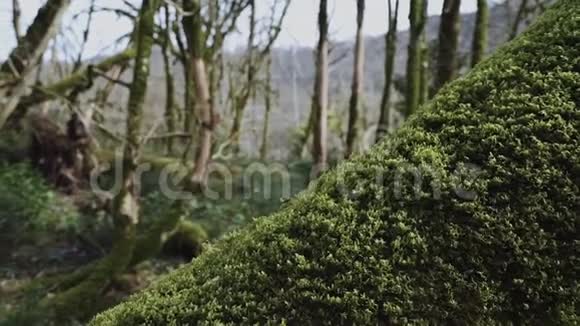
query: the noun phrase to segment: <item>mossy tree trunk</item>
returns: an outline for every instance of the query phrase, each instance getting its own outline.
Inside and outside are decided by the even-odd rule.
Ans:
[[[472,43],[472,54],[471,63],[472,67],[479,63],[483,58],[487,49],[488,42],[489,22],[489,8],[487,0],[477,0],[477,6],[476,23]]]
[[[431,78],[430,69],[430,59],[429,61],[430,51],[428,45],[426,41],[426,35],[423,36],[421,43],[421,60],[420,77],[421,85],[420,83],[419,100],[419,105],[422,105],[428,101],[430,93],[430,82]]]
[[[363,30],[365,7],[365,0],[357,0],[357,14],[356,19],[357,27],[355,47],[353,73],[351,89],[351,95],[349,103],[349,115],[345,157],[348,158],[352,155],[355,150],[355,145],[358,135],[357,125],[363,88],[364,68],[364,39]]]
[[[405,110],[404,114],[407,118],[416,111],[419,105],[420,100],[421,84],[421,40],[425,24],[424,8],[427,4],[427,0],[411,0],[409,17],[410,23],[410,37],[408,49],[407,72],[407,78]]]
[[[194,133],[195,131],[195,92],[195,88],[193,84],[193,70],[191,64],[191,60],[186,59],[187,62],[184,66],[184,110],[183,114],[184,116],[184,123],[183,128],[186,133]]]
[[[446,0],[444,1],[439,32],[439,42],[435,83],[436,90],[438,90],[456,77],[457,71],[457,52],[460,28],[460,0]]]
[[[386,48],[384,74],[385,81],[381,101],[380,114],[376,137],[377,142],[381,140],[391,129],[391,93],[393,82],[395,56],[396,58],[397,44],[398,17],[399,7],[399,0],[395,1],[394,11],[393,8],[392,1],[388,0],[388,5],[389,27],[385,37]]]
[[[272,107],[272,97],[273,93],[272,84],[272,58],[269,54],[266,60],[266,86],[264,98],[265,111],[264,124],[262,132],[262,140],[260,150],[260,158],[264,161],[267,157],[269,146],[269,126]]]
[[[191,42],[193,26],[193,20],[192,16],[183,16],[181,22],[181,31],[176,25],[174,28],[178,45],[180,49],[182,63],[185,83],[184,88],[184,115],[183,128],[186,133],[195,134],[196,128],[195,100],[195,89],[191,56]],[[192,9],[191,1],[185,0],[183,2],[184,9],[190,12]],[[181,33],[182,31],[185,37],[185,43],[183,40]]]
[[[165,4],[164,8],[165,16],[165,26],[163,32],[163,38],[162,51],[165,75],[166,92],[165,115],[165,120],[168,133],[172,133],[176,132],[175,94],[175,86],[173,74],[173,66],[171,62],[170,52],[171,32],[171,18],[169,6]],[[170,136],[167,140],[167,153],[171,156],[174,152],[174,138]]]
[[[0,91],[0,128],[2,128],[10,116],[14,111],[28,87],[34,80],[34,68],[39,61],[47,47],[49,42],[57,33],[64,13],[69,7],[71,0],[49,0],[40,10],[24,36],[20,38],[17,46],[11,52],[8,58],[0,67],[0,80],[4,80],[8,82],[6,86]]]
[[[314,116],[313,133],[313,148],[314,168],[313,175],[316,176],[326,169],[327,165],[327,146],[328,94],[328,23],[327,0],[320,0],[318,19],[319,38],[317,47],[316,68],[313,103]]]
[[[115,229],[115,239],[111,252],[104,258],[87,271],[87,276],[76,284],[72,283],[70,288],[50,298],[48,297],[41,302],[41,309],[48,309],[56,319],[71,318],[82,318],[90,315],[95,306],[96,301],[110,281],[126,270],[132,260],[137,238],[136,229],[139,218],[139,206],[138,201],[136,171],[141,144],[140,136],[150,63],[153,42],[154,22],[154,16],[157,8],[158,0],[143,0],[137,28],[137,40],[136,44],[137,52],[135,60],[133,81],[131,85],[127,113],[126,142],[122,158],[123,162],[122,181],[120,190],[113,201],[113,218]]]
[[[141,130],[145,99],[147,92],[148,79],[150,70],[150,59],[152,51],[154,27],[154,17],[159,0],[143,0],[138,27],[136,47],[137,51],[135,59],[133,80],[131,85],[127,111],[126,140],[123,156],[123,167],[121,188],[114,201],[113,214],[115,224],[119,237],[114,248],[118,248],[123,257],[119,257],[117,266],[112,266],[109,277],[113,277],[117,274],[123,272],[131,260],[136,237],[136,226],[139,220],[139,206],[138,202],[136,170],[141,146]],[[118,254],[113,250],[112,255]]]
[[[216,33],[215,38],[206,58],[206,62],[212,62],[208,69],[209,77],[211,100],[211,106],[215,108],[223,105],[221,93],[224,76],[224,69],[225,61],[224,63],[223,43],[226,36],[222,33]],[[211,0],[207,2],[209,20],[206,28],[214,28],[218,23],[220,16],[220,4],[219,0]]]
[[[421,58],[420,69],[420,82],[419,101],[419,105],[422,105],[428,101],[430,93],[430,82],[431,76],[430,71],[430,51],[428,42],[427,37],[427,32],[424,28],[420,41],[420,54]],[[427,20],[427,1],[424,1],[422,9],[422,19],[425,23]]]

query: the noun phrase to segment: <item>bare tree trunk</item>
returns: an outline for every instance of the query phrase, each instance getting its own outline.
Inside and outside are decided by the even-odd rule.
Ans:
[[[313,108],[315,113],[315,119],[313,131],[313,150],[314,166],[313,175],[317,176],[323,172],[327,167],[327,146],[328,94],[328,25],[327,0],[320,0],[318,19],[319,39],[317,47],[316,74],[314,97],[314,104]]]
[[[222,94],[221,94],[224,75],[224,66],[223,41],[225,36],[221,33],[217,33],[216,38],[210,52],[207,57],[206,61],[211,63],[209,70],[209,77],[211,100],[211,104],[212,108],[219,107],[223,104]],[[208,10],[210,22],[209,21],[209,26],[216,26],[219,19],[220,5],[219,0],[210,0],[208,3]]]
[[[192,190],[204,189],[207,183],[207,167],[211,158],[212,140],[213,131],[217,123],[212,105],[209,82],[203,50],[205,48],[202,27],[203,24],[200,0],[184,0],[184,8],[194,14],[190,17],[184,17],[184,28],[191,28],[188,40],[192,71],[194,80],[196,97],[196,114],[201,124],[198,130],[197,138],[199,143],[196,152],[195,163],[191,177],[191,182]]]
[[[162,49],[162,53],[163,57],[165,74],[166,90],[165,117],[167,132],[172,133],[176,132],[175,102],[175,87],[173,74],[173,70],[171,62],[170,53],[171,31],[171,27],[170,23],[171,19],[169,6],[165,4],[165,22],[164,37]],[[170,136],[167,140],[167,151],[168,155],[172,155],[174,151],[174,139]]]
[[[363,30],[365,6],[365,0],[357,0],[357,19],[356,17],[357,27],[355,49],[352,85],[351,95],[349,105],[349,117],[346,144],[346,150],[345,157],[348,158],[352,155],[355,150],[355,145],[358,134],[357,125],[360,105],[363,87],[364,61],[364,39]]]
[[[92,0],[88,11],[88,15],[85,30],[83,31],[83,35],[81,44],[79,52],[75,61],[72,70],[72,74],[80,69],[82,65],[82,61],[85,48],[88,41],[90,29],[95,11],[95,4],[96,0]],[[75,100],[74,98],[70,100]]]
[[[422,105],[427,102],[429,98],[430,86],[430,61],[429,59],[430,53],[426,38],[426,31],[424,31],[422,38],[421,36],[420,53],[421,57],[420,78],[419,105]],[[426,18],[426,12],[424,16]]]
[[[207,166],[211,158],[212,138],[212,134],[216,123],[213,118],[213,109],[210,105],[210,97],[209,86],[207,78],[205,62],[200,58],[194,58],[193,61],[196,84],[197,102],[199,113],[202,125],[199,129],[198,138],[199,136],[199,145],[197,149],[195,165],[192,176],[193,186],[205,187],[207,180],[207,174],[206,176]]]
[[[425,8],[427,4],[427,0],[411,0],[409,17],[410,23],[410,38],[408,51],[407,72],[407,81],[405,113],[405,118],[407,118],[417,110],[420,101],[421,83],[421,40],[425,24],[426,17],[424,16]]]
[[[391,91],[393,82],[394,68],[394,64],[397,47],[397,37],[399,4],[399,0],[396,0],[394,11],[391,0],[388,0],[388,5],[389,27],[385,37],[386,50],[385,59],[385,66],[384,70],[385,74],[385,80],[381,102],[381,108],[378,126],[376,136],[376,142],[379,142],[386,134],[390,132],[391,116]]]
[[[71,0],[49,0],[39,11],[33,22],[28,29],[26,35],[21,38],[16,48],[12,50],[7,61],[2,64],[0,68],[0,79],[6,79],[15,81],[12,86],[0,90],[0,129],[3,127],[9,117],[13,112],[30,84],[34,79],[33,68],[38,62],[47,47],[49,42],[56,34],[60,25],[62,17],[70,4]]]
[[[489,26],[489,9],[488,5],[487,0],[477,0],[477,6],[478,6],[476,19],[476,23],[473,37],[472,50],[472,58],[471,63],[472,67],[479,63],[483,58],[487,49],[488,36]]]
[[[266,85],[264,102],[265,104],[265,111],[264,124],[262,134],[262,141],[260,149],[260,157],[263,161],[267,158],[269,143],[268,139],[269,135],[269,128],[270,118],[272,106],[272,95],[273,91],[272,86],[272,68],[272,58],[270,54],[266,60]]]
[[[521,0],[520,5],[518,8],[518,10],[511,29],[510,35],[508,40],[513,40],[518,34],[521,23],[524,20],[528,4],[528,0]]]
[[[17,42],[17,44],[20,43],[20,40],[22,36],[21,32],[20,23],[21,13],[21,9],[19,0],[12,0],[12,10],[13,16],[12,14],[13,19],[12,22],[15,35],[15,38]]]
[[[240,98],[235,101],[234,110],[234,119],[230,134],[230,140],[232,141],[232,145],[235,151],[239,151],[239,143],[245,108],[250,97],[254,89],[254,82],[256,70],[254,54],[255,47],[256,21],[256,9],[255,0],[249,0],[250,11],[249,32],[247,48],[246,79],[246,89],[243,90]]]
[[[311,98],[311,108],[307,120],[304,132],[300,137],[298,141],[297,151],[296,155],[302,158],[306,157],[311,152],[309,146],[309,141],[313,132],[316,117],[315,110],[316,112],[315,105],[315,101],[313,95]]]
[[[439,45],[437,63],[437,71],[435,85],[437,91],[447,83],[451,81],[456,77],[457,71],[457,51],[459,38],[460,20],[460,0],[445,0],[443,6],[441,17],[441,21],[439,33]]]

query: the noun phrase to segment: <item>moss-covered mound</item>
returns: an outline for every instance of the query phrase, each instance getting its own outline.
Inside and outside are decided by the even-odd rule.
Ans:
[[[341,165],[279,212],[224,240],[187,266],[123,304],[96,317],[92,325],[239,324],[337,325],[346,324],[441,324],[448,325],[533,324],[544,325],[580,323],[580,242],[578,230],[580,205],[580,1],[562,0],[526,33],[480,65],[466,77],[449,85],[398,133],[363,156]]]

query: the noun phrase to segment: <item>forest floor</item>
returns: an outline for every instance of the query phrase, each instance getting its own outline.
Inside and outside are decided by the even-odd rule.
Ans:
[[[17,203],[5,197],[0,199],[0,206],[8,206],[0,215],[0,325],[3,316],[8,316],[11,312],[33,309],[41,294],[46,297],[46,293],[39,294],[29,291],[29,286],[33,281],[46,276],[65,275],[106,255],[111,243],[111,229],[103,216],[80,214],[75,218],[81,220],[72,222],[75,226],[75,232],[31,231],[21,230],[11,233],[3,222],[25,217],[9,214],[33,201],[26,196],[40,197],[24,188],[19,194]],[[251,222],[255,218],[267,215],[277,210],[290,197],[303,190],[308,184],[310,164],[306,162],[298,162],[288,165],[285,171],[286,176],[278,175],[281,166],[271,162],[258,162],[263,170],[257,173],[246,173],[256,161],[239,162],[229,167],[234,173],[233,184],[228,185],[233,191],[233,196],[199,200],[192,207],[188,220],[202,227],[207,233],[210,242],[216,241],[224,235]],[[185,257],[165,253],[132,268],[119,279],[114,281],[104,294],[99,305],[100,310],[113,305],[129,295],[146,287],[163,275],[190,261]],[[156,179],[159,175],[154,172],[143,176],[142,223],[146,224],[163,217],[169,201],[159,194]],[[0,168],[0,192],[15,186],[10,179],[16,179],[18,184],[22,175],[12,176],[14,170],[9,166],[4,166],[5,169]],[[221,180],[210,180],[211,188],[221,194],[226,190],[219,188],[227,185]],[[54,206],[60,205],[62,200],[54,202],[50,199],[47,204]],[[38,180],[33,180],[30,184],[36,189]]]
[[[22,309],[22,305],[35,300],[33,293],[25,293],[24,289],[34,280],[45,276],[64,275],[91,262],[100,258],[102,254],[89,245],[80,240],[76,241],[65,239],[45,239],[44,241],[33,244],[22,245],[9,251],[4,249],[9,247],[1,244],[0,257],[0,317],[17,309]],[[175,257],[163,255],[143,263],[129,271],[119,280],[112,284],[102,298],[103,307],[114,305],[125,297],[142,289],[154,282],[157,278],[188,262],[180,257]]]

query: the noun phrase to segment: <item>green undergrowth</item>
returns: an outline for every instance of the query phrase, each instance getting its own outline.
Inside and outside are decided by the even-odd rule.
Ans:
[[[16,164],[0,163],[0,237],[3,241],[12,243],[29,241],[56,233],[73,233],[80,227],[79,214],[71,201],[60,195],[50,187],[40,175],[26,164]]]
[[[398,132],[366,154],[339,165],[273,215],[259,219],[210,248],[195,261],[122,304],[96,317],[91,325],[213,325],[217,324],[356,325],[442,324],[447,325],[573,325],[580,324],[578,226],[580,195],[580,26],[580,3],[575,0],[561,0],[524,34],[477,67],[465,77],[448,85]],[[421,174],[422,184],[415,183],[415,173]]]
[[[248,224],[256,217],[271,214],[277,210],[292,197],[307,187],[309,181],[311,164],[305,161],[297,161],[286,164],[276,162],[251,160],[247,159],[236,162],[223,162],[222,166],[228,172],[214,173],[210,175],[207,191],[187,200],[187,215],[184,220],[199,224],[206,230],[210,239],[215,240],[230,232]],[[143,187],[143,204],[140,228],[145,229],[160,220],[165,218],[172,205],[172,197],[159,188],[160,171],[154,170],[143,175],[142,179]]]

